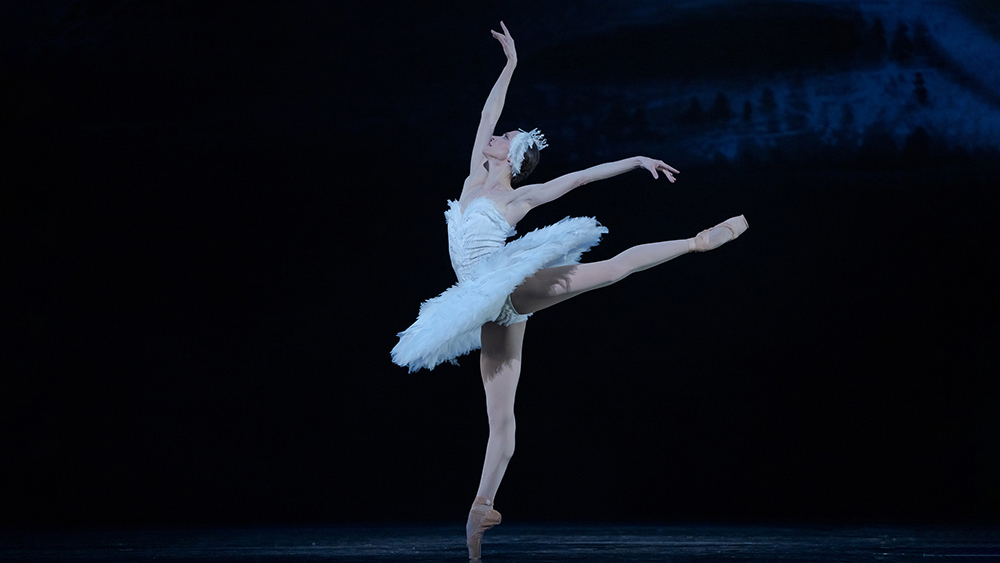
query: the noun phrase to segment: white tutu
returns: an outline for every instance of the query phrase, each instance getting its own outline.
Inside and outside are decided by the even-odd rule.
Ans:
[[[416,322],[398,335],[400,340],[390,353],[395,364],[408,367],[411,373],[421,368],[431,369],[445,361],[454,363],[456,358],[480,347],[480,328],[484,323],[496,320],[508,296],[527,278],[542,268],[579,263],[582,253],[598,243],[602,234],[608,231],[593,218],[566,218],[554,224],[533,231],[507,244],[503,242],[515,232],[491,200],[480,197],[470,203],[463,213],[457,201],[449,201],[449,208],[445,214],[448,225],[449,247],[453,266],[459,281],[444,292],[422,304]]]

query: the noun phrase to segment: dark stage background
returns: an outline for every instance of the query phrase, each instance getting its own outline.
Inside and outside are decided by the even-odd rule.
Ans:
[[[996,196],[1000,166],[1000,7],[990,1],[457,2],[386,8],[375,3],[104,0],[5,2],[0,10],[0,253],[2,341],[0,404],[0,522],[5,526],[100,526],[463,520],[477,485],[488,428],[475,356],[412,376],[389,362],[396,334],[414,320],[419,303],[452,284],[443,217],[446,199],[458,197],[482,104],[505,59],[488,30],[504,18],[516,41],[520,60],[499,129],[541,127],[550,141],[534,180],[637,154],[661,158],[683,171],[674,186],[637,172],[583,188],[525,218],[520,233],[570,215],[594,215],[611,231],[587,259],[604,259],[634,244],[687,236],[743,212],[752,227],[741,239],[708,254],[689,256],[540,314],[529,322],[517,408],[519,441],[497,501],[506,518],[520,520],[996,522],[1000,514],[1000,342]]]

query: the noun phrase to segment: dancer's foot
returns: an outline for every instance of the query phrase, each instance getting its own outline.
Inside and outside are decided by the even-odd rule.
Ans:
[[[467,544],[469,551],[469,556],[470,560],[476,561],[480,560],[481,548],[481,543],[484,532],[501,522],[501,514],[492,508],[492,502],[482,497],[476,497],[469,514],[466,528],[467,534]]]
[[[690,251],[694,251],[701,252],[717,248],[723,244],[736,238],[741,234],[748,229],[748,224],[743,215],[731,218],[716,226],[701,232],[694,238],[688,239]]]

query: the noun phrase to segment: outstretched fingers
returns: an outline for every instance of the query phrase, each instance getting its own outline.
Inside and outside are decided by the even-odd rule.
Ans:
[[[663,172],[667,179],[673,184],[676,180],[673,174],[679,173],[680,171],[668,165],[662,161],[655,161],[655,170]],[[654,179],[656,176],[654,173]]]
[[[659,179],[659,172],[663,172],[664,176],[673,184],[676,180],[673,174],[679,174],[680,171],[660,160],[656,160],[643,157],[638,157],[643,168],[647,169],[652,175],[654,179]]]
[[[657,167],[657,169],[662,171],[668,180],[672,183],[676,182],[676,179],[673,174],[680,172],[667,165],[660,163],[664,165],[661,167]]]
[[[500,42],[503,48],[504,52],[508,59],[516,61],[516,50],[513,39],[510,34],[503,21],[500,22],[503,33],[500,33],[494,30],[491,30],[491,34]]]

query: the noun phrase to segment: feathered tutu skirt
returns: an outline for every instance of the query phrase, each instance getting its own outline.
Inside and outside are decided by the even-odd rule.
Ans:
[[[408,367],[411,373],[421,368],[431,369],[443,362],[456,363],[455,358],[480,348],[480,327],[487,322],[496,320],[507,298],[517,286],[540,269],[579,263],[581,255],[599,242],[601,235],[608,231],[593,218],[583,217],[567,217],[559,222],[533,231],[502,246],[475,264],[472,275],[422,304],[416,322],[399,334],[399,343],[391,350],[392,361],[398,365]]]

